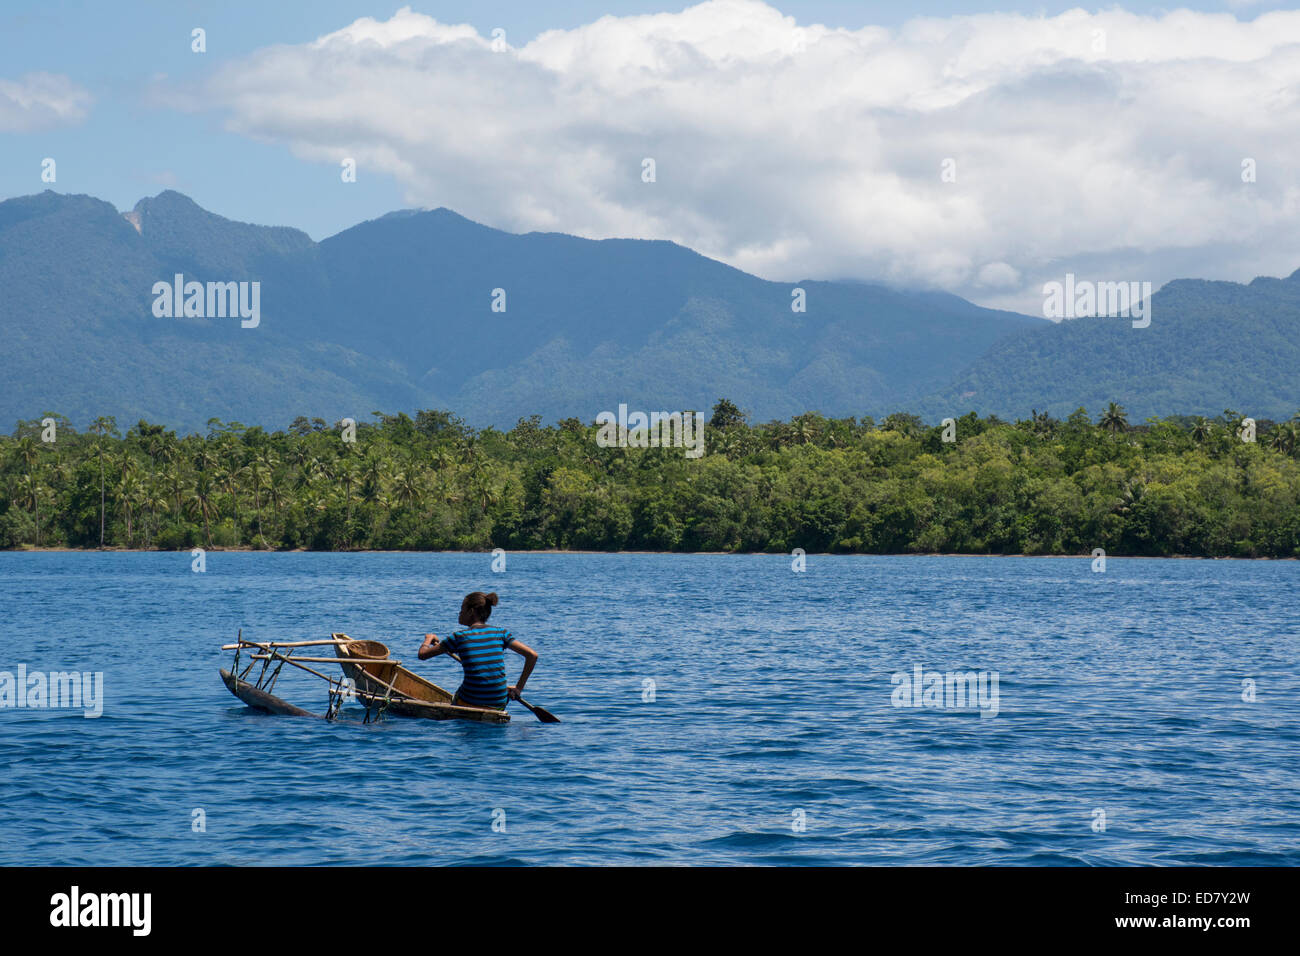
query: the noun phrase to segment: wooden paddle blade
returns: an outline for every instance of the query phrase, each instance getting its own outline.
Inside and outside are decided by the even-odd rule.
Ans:
[[[537,706],[531,704],[519,697],[518,701],[536,716],[540,722],[547,723],[559,723],[560,719],[544,708]]]

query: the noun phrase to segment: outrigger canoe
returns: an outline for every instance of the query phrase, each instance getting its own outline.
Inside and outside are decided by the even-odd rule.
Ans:
[[[271,714],[336,718],[344,700],[354,699],[366,707],[366,720],[390,712],[400,716],[440,720],[457,719],[500,724],[509,723],[510,717],[505,711],[452,704],[453,694],[408,670],[389,657],[389,649],[379,641],[354,641],[345,634],[334,633],[329,640],[290,642],[258,642],[242,638],[242,631],[236,642],[221,649],[236,651],[232,670],[220,669],[221,678],[232,694],[251,707]],[[313,714],[271,693],[284,663],[323,679],[329,684],[329,700],[325,715]],[[299,648],[332,646],[336,657],[293,656]],[[307,665],[339,663],[344,676],[336,679]],[[248,666],[239,670],[240,654],[249,650]],[[261,668],[253,681],[247,679],[260,662]]]

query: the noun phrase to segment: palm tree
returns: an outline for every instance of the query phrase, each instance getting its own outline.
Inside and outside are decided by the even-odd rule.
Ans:
[[[764,430],[768,443],[773,450],[778,450],[789,443],[789,436],[786,427],[781,423],[775,422],[769,424]]]
[[[1127,431],[1128,425],[1126,414],[1123,407],[1114,402],[1110,402],[1106,410],[1099,419],[1098,426],[1109,430],[1113,436],[1121,431]]]
[[[29,476],[33,469],[40,456],[40,449],[36,442],[30,437],[23,437],[16,442],[14,456],[25,465]]]
[[[1194,421],[1191,436],[1193,440],[1198,446],[1203,444],[1210,438],[1213,433],[1213,424],[1203,416],[1198,416]]]
[[[1052,435],[1058,422],[1046,411],[1040,413],[1035,409],[1031,409],[1031,430],[1037,435],[1041,437],[1046,437]]]
[[[210,442],[205,440],[201,446],[195,457],[194,463],[197,469],[202,472],[211,472],[219,463],[219,459]]]
[[[360,471],[361,489],[361,498],[368,503],[375,503],[383,494],[384,486],[387,474],[387,465],[381,454],[371,451],[363,461]]]
[[[118,496],[123,506],[128,548],[134,545],[134,517],[138,511],[143,509],[145,497],[144,487],[136,471],[133,469],[125,472],[118,486]]]
[[[485,514],[488,507],[500,501],[500,496],[495,487],[493,477],[490,470],[485,466],[481,464],[473,468],[469,476],[471,489],[475,501],[479,502],[481,514]]]
[[[1294,422],[1287,422],[1275,426],[1268,439],[1268,446],[1272,449],[1289,455],[1293,453],[1300,442],[1300,427]]]
[[[19,476],[0,467],[0,498],[12,502],[20,500],[20,494],[18,489],[19,481]]]
[[[131,547],[133,543],[134,514],[143,496],[143,488],[139,467],[134,459],[124,448],[120,477],[117,488],[118,499],[122,505],[127,537],[127,546]]]
[[[100,490],[101,494],[100,509],[100,524],[99,547],[104,548],[105,524],[105,483],[103,438],[106,433],[120,438],[114,416],[100,416],[91,423],[90,429],[98,435],[97,451],[100,467]]]
[[[352,512],[352,489],[361,480],[361,472],[353,458],[346,458],[340,464],[337,471],[338,479],[344,488],[345,494],[347,521],[350,527]]]
[[[326,510],[327,503],[317,485],[309,484],[302,489],[297,498],[304,512],[320,514]]]
[[[305,440],[301,439],[294,444],[290,455],[290,459],[293,465],[300,471],[307,466],[308,461],[315,461],[315,457],[311,448]]]
[[[269,475],[261,455],[254,455],[252,459],[243,470],[248,476],[249,484],[254,495],[254,503],[258,535],[265,547],[267,544],[263,531],[260,498],[261,491],[269,479]]]
[[[425,490],[419,477],[413,468],[406,468],[393,475],[392,482],[394,499],[401,505],[412,507],[418,507],[424,496]]]
[[[147,548],[158,531],[159,523],[158,516],[160,511],[169,509],[170,503],[166,489],[156,480],[149,482],[146,486],[142,502],[143,506],[149,510],[150,522],[145,527],[145,545]]]
[[[1146,483],[1141,479],[1134,477],[1127,482],[1123,488],[1117,510],[1122,514],[1129,514],[1133,509],[1143,498],[1146,490]]]
[[[267,489],[268,497],[271,501],[276,517],[279,517],[282,507],[283,502],[282,493],[282,484],[276,471],[272,470],[268,471],[267,482]]]
[[[500,501],[499,491],[494,487],[488,479],[480,479],[474,486],[474,495],[480,506],[481,514],[486,514],[486,510]]]
[[[454,462],[453,456],[449,454],[445,447],[440,446],[434,453],[431,459],[433,466],[439,472],[443,471]]]
[[[140,445],[149,457],[151,466],[155,469],[164,445],[161,435],[162,426],[149,426],[142,419],[137,427],[141,432]]]
[[[1228,423],[1231,433],[1239,439],[1241,438],[1244,424],[1248,416],[1243,415],[1243,414],[1232,409],[1225,409],[1223,413],[1224,420]]]
[[[793,420],[790,427],[790,434],[796,444],[807,444],[811,442],[817,437],[818,431],[816,426],[807,415],[801,415]]]
[[[17,490],[19,499],[30,507],[35,520],[36,532],[36,545],[39,546],[41,542],[40,523],[40,504],[47,489],[40,483],[39,476],[29,472],[28,474],[20,477],[17,483]]]
[[[172,501],[175,505],[174,513],[180,515],[182,508],[182,496],[186,488],[185,478],[175,466],[169,466],[158,475],[158,481],[172,499],[168,504],[169,510]]]
[[[223,436],[219,439],[220,453],[215,481],[218,487],[227,493],[231,500],[237,538],[239,538],[241,521],[239,508],[240,480],[243,470],[242,457],[233,439],[228,436]]]
[[[203,521],[207,546],[211,549],[212,545],[210,530],[210,518],[213,508],[213,503],[216,492],[213,481],[208,473],[201,470],[196,476],[194,485],[188,500],[190,505],[199,512]]]
[[[305,491],[313,486],[321,470],[319,460],[312,456],[303,457],[296,453],[294,458],[298,459],[297,468],[294,475],[293,487],[297,491],[301,492]]]
[[[722,431],[719,437],[715,438],[712,444],[712,450],[716,453],[720,453],[726,457],[731,458],[733,454],[739,447],[739,439],[734,430]]]
[[[165,465],[169,465],[173,463],[177,460],[179,452],[174,433],[165,433],[159,437],[157,452],[157,461]]]
[[[281,463],[279,459],[268,445],[260,449],[253,456],[254,462],[264,474],[263,485],[267,490],[278,517],[280,505],[279,491],[276,473]]]

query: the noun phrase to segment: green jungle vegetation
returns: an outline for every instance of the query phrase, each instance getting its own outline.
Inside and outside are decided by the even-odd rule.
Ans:
[[[343,424],[299,417],[283,432],[211,420],[206,435],[180,435],[142,420],[123,434],[111,418],[99,418],[82,432],[55,414],[55,442],[42,441],[42,419],[21,422],[0,441],[0,547],[458,550],[529,549],[855,553],[1086,554],[1099,547],[1115,555],[1283,557],[1300,556],[1300,413],[1287,422],[1258,421],[1255,443],[1240,439],[1245,418],[1230,409],[1216,419],[1173,417],[1133,424],[1114,402],[1094,422],[1082,407],[1062,421],[1042,412],[1016,423],[969,414],[955,421],[956,442],[943,441],[944,429],[901,412],[879,421],[806,415],[754,425],[725,398],[713,407],[703,457],[690,459],[681,448],[599,448],[596,427],[571,418],[546,427],[536,415],[507,431],[471,429],[445,410],[388,415],[355,426],[355,442],[345,442]]]

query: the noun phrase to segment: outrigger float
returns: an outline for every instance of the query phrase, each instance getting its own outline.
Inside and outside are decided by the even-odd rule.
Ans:
[[[379,641],[351,640],[346,634],[332,633],[330,639],[292,642],[261,642],[242,638],[242,629],[235,643],[221,646],[236,653],[230,670],[220,669],[221,678],[232,694],[249,706],[271,714],[336,719],[344,702],[354,700],[366,707],[366,724],[390,712],[400,716],[442,720],[457,719],[500,724],[508,723],[511,717],[504,711],[453,704],[453,694],[401,666],[400,662],[390,659],[388,647]],[[271,693],[285,663],[327,681],[328,703],[323,716],[300,708]],[[302,648],[333,647],[334,657],[294,655]],[[309,665],[339,664],[343,675],[336,678]],[[240,671],[241,657],[247,651],[247,665]],[[529,706],[534,713],[546,711]],[[248,679],[260,663],[255,677]]]

